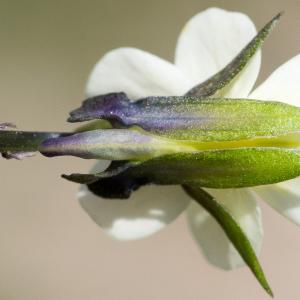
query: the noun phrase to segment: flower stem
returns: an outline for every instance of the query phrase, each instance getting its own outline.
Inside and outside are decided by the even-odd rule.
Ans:
[[[73,133],[59,132],[35,132],[27,131],[5,130],[0,130],[0,153],[11,152],[33,152],[37,151],[40,144],[46,139],[53,138],[69,135]]]

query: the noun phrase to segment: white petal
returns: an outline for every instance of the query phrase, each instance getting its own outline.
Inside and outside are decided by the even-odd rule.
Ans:
[[[85,186],[81,186],[78,196],[81,206],[98,225],[110,236],[119,240],[133,240],[142,238],[150,235],[158,231],[177,218],[190,202],[190,199],[180,187],[166,187],[150,186],[144,187],[132,194],[129,200],[120,200],[104,199],[94,195]],[[93,173],[96,169],[92,169]]]
[[[125,92],[132,99],[136,99],[153,95],[179,95],[184,94],[190,85],[188,81],[177,67],[170,63],[162,59],[151,54],[138,49],[130,48],[120,48],[109,52],[96,64],[89,78],[87,86],[87,96],[91,97],[96,95],[114,92]]]
[[[230,12],[216,8],[211,8],[198,14],[191,19],[189,21],[184,28],[178,40],[175,58],[175,63],[192,82],[193,86],[202,82],[219,71],[229,63],[256,34],[256,29],[249,17],[241,13],[235,12]],[[227,97],[247,97],[257,78],[259,72],[261,57],[260,51],[258,51],[245,68],[237,78],[225,95]]]
[[[300,107],[300,88],[299,84],[300,72],[300,55],[297,55],[285,63],[272,73],[270,77],[255,90],[249,97],[253,99],[268,100],[276,100]]]
[[[198,204],[192,201],[187,210],[188,223],[194,238],[200,247],[207,260],[212,264],[220,268],[227,270],[246,265],[220,226],[211,215]],[[250,189],[228,189],[224,190],[206,189],[213,196],[224,205],[225,205],[244,231],[249,239],[256,253],[259,253],[262,243],[262,238],[263,234],[261,218],[261,211],[255,200],[256,196]]]
[[[296,224],[300,226],[300,178],[295,179],[271,185],[255,187],[255,191],[260,197],[281,214]]]

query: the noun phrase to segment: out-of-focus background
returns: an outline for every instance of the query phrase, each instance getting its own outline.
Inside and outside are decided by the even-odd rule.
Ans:
[[[107,300],[200,299],[269,299],[247,268],[225,272],[208,265],[190,236],[183,216],[159,233],[145,240],[126,243],[116,242],[107,237],[90,219],[80,207],[75,197],[77,186],[60,178],[59,174],[77,171],[88,171],[93,162],[73,158],[60,158],[49,160],[39,156],[21,162],[0,160],[0,300],[34,299],[54,300],[94,300],[103,299]],[[1,39],[0,56],[0,122],[13,121],[22,129],[58,130],[73,128],[65,123],[67,114],[83,100],[86,79],[94,63],[108,50],[121,46],[132,46],[144,49],[172,61],[177,37],[185,22],[196,13],[210,6],[217,6],[230,10],[242,11],[250,16],[259,28],[279,11],[284,10],[285,14],[281,22],[263,47],[263,63],[259,82],[285,61],[300,52],[300,0],[245,1],[235,0],[218,1],[196,0],[128,0],[124,1],[108,0],[75,1],[61,0],[0,0],[0,35]],[[277,299],[299,299],[300,255],[300,230],[262,203],[265,233],[263,249],[260,259],[275,293]]]

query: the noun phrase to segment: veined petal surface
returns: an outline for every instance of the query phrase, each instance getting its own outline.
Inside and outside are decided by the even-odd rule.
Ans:
[[[277,211],[282,215],[296,224],[300,226],[300,178],[295,178],[295,179],[271,185],[255,187],[254,189],[257,194],[273,208]]]
[[[190,197],[179,187],[165,187],[149,186],[137,191],[131,195],[130,199],[126,200],[118,200],[104,199],[91,193],[86,186],[82,185],[78,194],[79,201],[82,207],[95,222],[110,236],[119,240],[134,240],[149,236],[160,230],[179,216],[183,210],[185,210],[190,201]],[[91,172],[97,172],[97,166],[95,166]]]
[[[176,66],[154,55],[138,49],[132,48],[120,48],[108,52],[95,66],[88,80],[86,91],[88,97],[114,92],[124,92],[132,99],[136,99],[148,96],[162,95],[182,95],[189,89],[191,85],[188,79]]]
[[[299,86],[300,70],[300,55],[297,55],[285,63],[272,73],[269,78],[253,91],[249,97],[254,99],[269,100],[274,100],[283,102],[292,105],[300,107],[300,90]]]

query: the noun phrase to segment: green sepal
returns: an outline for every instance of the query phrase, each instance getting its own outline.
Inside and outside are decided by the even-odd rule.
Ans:
[[[144,160],[167,154],[181,152],[194,152],[195,148],[173,140],[164,138],[156,135],[152,135],[146,132],[138,130],[120,129],[100,129],[98,130],[94,130],[75,133],[66,137],[61,137],[48,139],[40,145],[39,150],[42,154],[49,157],[58,156],[64,156],[69,155],[87,159],[121,160]]]
[[[74,182],[87,184],[96,183],[101,185],[104,179],[112,185],[116,182],[120,185],[127,182],[131,184],[142,185],[148,184],[169,185],[187,184],[196,183],[200,186],[211,188],[235,188],[255,186],[260,185],[271,184],[287,180],[300,176],[300,153],[296,151],[286,149],[270,148],[247,148],[243,149],[218,150],[210,151],[203,151],[192,153],[180,153],[161,156],[153,159],[124,166],[120,169],[111,174],[111,172],[104,172],[97,174],[78,174],[64,175],[64,178]]]
[[[196,97],[177,96],[163,97],[149,97],[132,102],[124,93],[110,93],[112,94],[103,95],[85,100],[79,108],[72,111],[68,120],[71,122],[80,122],[95,119],[103,119],[108,120],[113,123],[126,128],[137,127],[142,128],[144,131],[171,139],[192,142],[213,142],[251,139],[261,137],[271,137],[293,133],[300,131],[300,108],[283,103],[274,101],[264,101],[238,98],[240,99],[209,98],[203,99]]]
[[[226,99],[222,98],[216,99],[204,99],[190,98],[170,97],[169,101],[162,101],[166,99],[154,101],[150,104],[159,112],[166,112],[166,116],[163,116],[167,119],[167,111],[170,119],[172,117],[177,120],[177,127],[171,128],[144,126],[142,118],[140,123],[135,124],[150,132],[170,139],[194,142],[208,142],[239,141],[260,138],[271,138],[300,132],[300,108],[298,107],[275,101],[265,101],[249,99]],[[144,116],[146,116],[151,107],[146,108],[141,104]],[[184,122],[191,124],[184,129]],[[153,120],[155,120],[155,114],[153,114]]]
[[[199,204],[211,214],[220,225],[229,239],[235,247],[245,262],[251,270],[261,285],[269,295],[273,297],[272,291],[267,281],[262,268],[255,253],[249,240],[244,232],[234,218],[226,208],[226,207],[219,202],[213,197],[205,191],[196,185],[184,185],[183,187],[186,192],[190,196]]]
[[[206,97],[211,97],[217,93],[221,97],[223,93],[222,89],[226,88],[237,76],[246,66],[250,60],[258,50],[264,41],[276,24],[283,13],[279,13],[268,23],[262,28],[259,32],[237,56],[226,66],[220,71],[202,83],[196,86],[186,93],[187,96]]]

